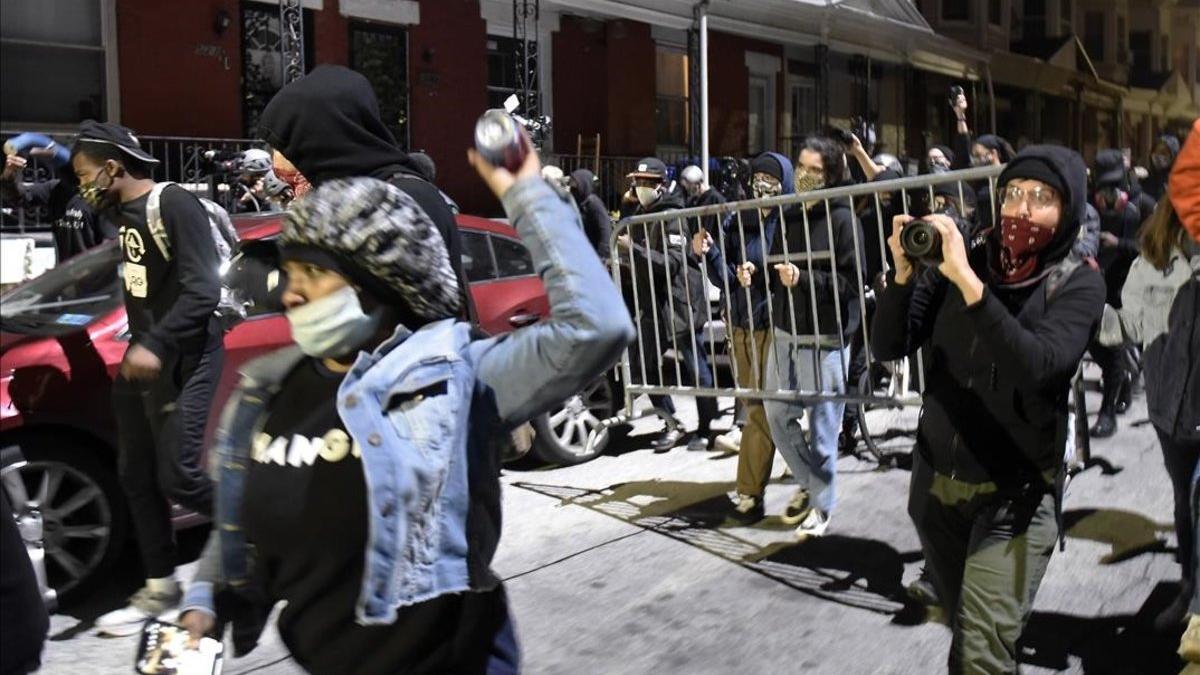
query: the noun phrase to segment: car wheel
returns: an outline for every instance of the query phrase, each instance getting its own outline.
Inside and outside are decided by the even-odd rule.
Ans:
[[[614,414],[616,402],[614,385],[607,376],[596,379],[580,393],[567,399],[563,404],[548,413],[535,418],[533,424],[536,435],[534,443],[534,454],[544,462],[560,465],[571,465],[586,462],[602,454],[609,442],[611,433],[607,428],[601,431],[591,448],[587,449],[587,440],[592,431],[600,427],[600,423]]]
[[[35,545],[39,531],[42,540],[45,579],[61,604],[69,604],[73,599],[81,597],[110,570],[123,548],[128,526],[128,516],[123,497],[113,471],[96,457],[93,449],[65,444],[60,439],[55,447],[20,447],[24,459],[0,468],[0,479],[12,505],[24,538]]]

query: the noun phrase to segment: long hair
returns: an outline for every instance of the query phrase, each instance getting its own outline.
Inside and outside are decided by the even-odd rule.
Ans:
[[[1185,231],[1179,218],[1172,205],[1171,200],[1165,196],[1159,201],[1153,213],[1142,225],[1139,235],[1142,255],[1159,271],[1165,271],[1170,262],[1173,249],[1182,249],[1184,244]]]

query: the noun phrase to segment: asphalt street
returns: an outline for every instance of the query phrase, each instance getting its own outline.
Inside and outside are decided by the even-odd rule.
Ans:
[[[678,449],[658,456],[646,449],[659,424],[652,419],[634,424],[627,437],[615,438],[609,454],[582,466],[550,469],[535,467],[505,470],[505,531],[494,566],[506,582],[528,673],[733,673],[920,674],[943,672],[950,639],[947,628],[905,605],[903,587],[918,575],[923,557],[905,509],[909,475],[906,465],[916,411],[873,413],[896,467],[846,455],[839,463],[839,503],[826,537],[798,543],[790,529],[771,516],[753,528],[724,526],[737,457]],[[1071,480],[1066,503],[1067,550],[1055,552],[1024,636],[1021,672],[1112,673],[1143,675],[1180,672],[1174,652],[1179,635],[1156,636],[1148,628],[1151,617],[1169,602],[1180,573],[1174,559],[1171,492],[1155,433],[1145,421],[1144,397],[1137,397],[1114,438],[1093,442],[1094,464]],[[131,673],[136,640],[97,638],[90,620],[116,605],[138,585],[135,562],[129,556],[125,571],[88,603],[54,616],[42,673]],[[269,632],[251,656],[226,662],[225,673],[298,673],[276,636]],[[792,492],[778,458],[767,495],[767,514],[780,514]],[[185,532],[181,538],[194,557],[203,541],[203,532]],[[692,403],[680,398],[681,416],[695,418]],[[1092,392],[1088,404],[1094,412],[1100,396]]]

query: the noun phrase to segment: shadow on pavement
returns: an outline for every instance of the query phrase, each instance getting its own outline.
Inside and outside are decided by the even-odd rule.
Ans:
[[[1173,552],[1158,535],[1173,532],[1173,525],[1158,523],[1138,513],[1111,509],[1080,509],[1063,512],[1063,521],[1067,531],[1067,537],[1088,540],[1110,545],[1110,552],[1100,558],[1099,563],[1105,565],[1119,563],[1147,553],[1164,553]]]
[[[1094,618],[1042,612],[1033,612],[1022,638],[1020,661],[1025,664],[1062,671],[1070,667],[1069,656],[1081,660],[1081,672],[1089,674],[1114,675],[1151,675],[1179,673],[1184,665],[1175,654],[1183,628],[1169,634],[1157,634],[1150,629],[1153,617],[1170,603],[1178,592],[1178,585],[1163,583],[1156,587],[1137,614]]]
[[[110,576],[84,599],[58,609],[56,614],[75,618],[79,622],[65,630],[49,636],[47,640],[56,641],[69,640],[92,629],[97,618],[110,611],[124,605],[127,600],[144,582],[141,564],[137,550],[136,542],[130,539]],[[209,526],[200,526],[176,532],[180,566],[198,559],[207,538]],[[183,583],[189,580],[181,579]]]
[[[777,517],[767,518],[751,528],[731,526],[726,520],[732,506],[726,492],[734,488],[732,482],[696,482],[651,480],[623,483],[595,490],[517,481],[513,486],[560,500],[562,505],[581,506],[698,548],[806,594],[848,606],[894,616],[906,606],[901,580],[905,563],[921,559],[918,552],[902,554],[888,544],[872,540],[835,535],[798,542],[792,539],[761,544],[742,535],[748,530],[788,532],[794,527],[783,524]]]

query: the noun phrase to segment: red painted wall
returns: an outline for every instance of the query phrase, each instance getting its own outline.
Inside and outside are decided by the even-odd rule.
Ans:
[[[241,64],[240,7],[236,0],[190,0],[186,2],[162,2],[158,0],[120,0],[116,6],[120,79],[121,122],[143,135],[168,135],[234,137],[241,136],[240,83]],[[231,23],[223,35],[218,36],[213,25],[218,10],[224,8],[229,14]],[[224,54],[224,59],[196,52],[210,49]]]
[[[313,19],[314,65],[322,64],[349,65],[349,21],[339,13],[338,0],[323,0],[323,10],[312,13]]]
[[[606,155],[629,156],[646,156],[654,153],[656,146],[655,111],[656,48],[648,24],[633,21],[619,20],[606,23],[606,40],[605,69],[607,76],[606,93],[606,123],[602,140],[602,152]],[[560,97],[556,95],[556,108]]]
[[[611,154],[606,137],[607,63],[606,26],[605,22],[564,15],[560,21],[560,30],[553,35],[552,46],[554,109],[553,127],[555,148],[558,152],[575,153],[579,134],[591,137],[600,132],[602,153]]]
[[[466,213],[496,213],[499,206],[475,172],[466,162],[466,149],[472,145],[474,123],[487,106],[486,27],[477,0],[421,0],[421,25],[411,27],[409,34],[409,62],[411,141],[413,149],[424,149],[437,163],[439,187],[456,200]]]
[[[710,139],[711,155],[728,155],[742,156],[746,153],[748,134],[748,101],[749,71],[745,64],[746,51],[782,55],[782,47],[778,45],[713,31],[710,35],[709,78]],[[783,98],[783,81],[785,77],[785,64],[781,63],[780,75],[776,79],[776,121],[782,120]]]

